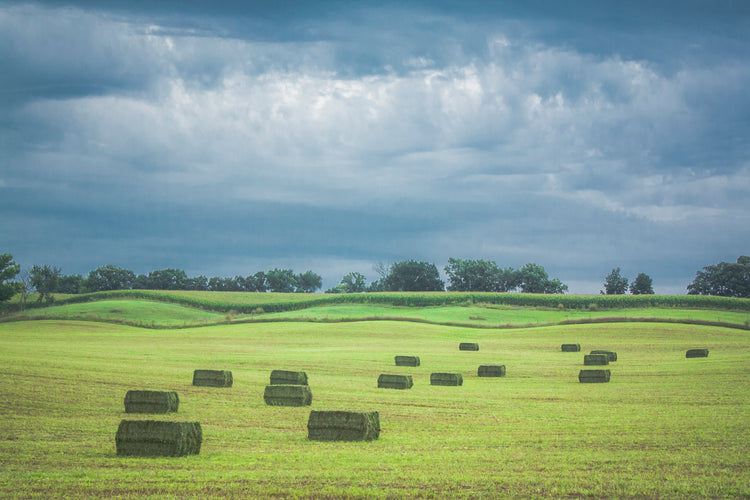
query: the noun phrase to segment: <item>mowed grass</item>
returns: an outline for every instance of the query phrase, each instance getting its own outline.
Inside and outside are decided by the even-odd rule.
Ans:
[[[0,497],[278,497],[456,497],[687,498],[748,497],[750,493],[750,345],[747,331],[707,326],[643,323],[562,326],[504,330],[473,329],[404,322],[238,324],[178,330],[143,329],[120,325],[69,321],[32,321],[0,324],[0,462]],[[205,437],[200,455],[178,458],[125,458],[116,456],[114,435],[121,418],[200,421]],[[363,443],[324,443],[307,441],[306,422],[311,409],[379,410],[382,432],[378,441]],[[272,369],[305,370],[313,392],[312,408],[267,407],[261,398]],[[176,390],[180,397],[180,413],[168,415],[125,415],[123,399],[128,389]],[[610,384],[578,384],[584,351],[607,348],[618,352]],[[200,368],[232,370],[235,386],[223,389],[192,387],[192,371]],[[376,388],[380,373],[411,374],[415,387],[402,391]],[[429,374],[434,371],[463,373],[463,387],[430,387]],[[506,378],[477,378],[479,364],[506,364]],[[420,368],[394,366],[394,355],[419,355]],[[685,359],[685,350],[700,347],[710,348],[708,359]],[[561,343],[581,343],[582,353],[560,353]],[[458,351],[458,342],[479,342],[479,352]]]

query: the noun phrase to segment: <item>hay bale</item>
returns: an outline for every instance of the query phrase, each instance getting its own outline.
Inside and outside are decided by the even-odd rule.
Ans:
[[[177,393],[173,391],[129,390],[126,394],[124,401],[125,413],[152,413],[157,414],[161,413],[178,412],[179,398]]]
[[[381,374],[378,378],[378,388],[403,389],[409,389],[413,387],[413,383],[412,376],[402,375]]]
[[[589,352],[591,353],[589,354],[606,354],[608,357],[609,362],[612,362],[617,361],[617,353],[613,351],[601,350],[593,350]]]
[[[380,432],[379,414],[377,411],[365,412],[337,411],[316,411],[312,410],[308,422],[308,439],[322,441],[369,441],[378,439]]]
[[[579,375],[579,383],[606,383],[610,381],[611,373],[609,369],[598,369],[596,370],[580,370]]]
[[[480,377],[502,377],[506,375],[506,369],[505,365],[482,365],[479,366],[477,375]]]
[[[224,370],[194,370],[193,385],[196,386],[219,387],[231,387],[233,383],[232,372]]]
[[[308,385],[308,379],[305,372],[290,371],[282,370],[272,370],[270,377],[270,385]]]
[[[264,392],[264,400],[267,405],[274,406],[309,406],[312,402],[312,393],[309,385],[267,385]]]
[[[478,343],[468,343],[464,342],[459,344],[459,350],[464,351],[479,351],[479,347]]]
[[[202,441],[202,430],[199,422],[175,422],[147,420],[143,421],[122,420],[116,434],[116,449],[117,455],[126,456],[138,456],[145,457],[168,456],[172,457],[193,454],[199,454]]]
[[[431,385],[450,386],[461,386],[463,383],[463,379],[461,373],[432,373],[430,377],[430,381]]]
[[[562,344],[561,348],[562,352],[580,352],[581,350],[580,344]]]
[[[417,356],[395,356],[395,366],[404,366],[415,367],[420,366],[420,358]]]
[[[609,356],[606,354],[589,354],[584,356],[584,365],[609,365]]]
[[[686,358],[708,357],[709,351],[708,349],[691,349],[686,352]]]

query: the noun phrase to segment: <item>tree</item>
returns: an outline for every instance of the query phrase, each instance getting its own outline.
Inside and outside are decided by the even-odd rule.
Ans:
[[[291,269],[281,269],[275,268],[266,273],[266,279],[267,289],[272,292],[283,293],[289,293],[294,292],[295,288],[297,285],[296,277]]]
[[[652,286],[652,279],[647,275],[643,273],[639,273],[635,279],[630,285],[630,293],[634,295],[649,294],[655,294]]]
[[[295,291],[298,293],[313,293],[322,286],[322,277],[309,270],[296,276],[296,287]]]
[[[64,275],[59,277],[57,289],[55,291],[58,293],[73,294],[77,294],[81,292],[83,281],[83,277],[78,274],[74,275]]]
[[[520,284],[518,272],[510,268],[500,269],[494,261],[476,260],[466,260],[449,258],[449,265],[444,268],[450,283],[447,289],[451,291],[474,291],[497,292],[507,292],[513,290]]]
[[[360,293],[366,291],[366,286],[365,284],[366,280],[365,276],[358,272],[350,272],[343,276],[337,288],[339,288],[342,293]]]
[[[543,266],[532,263],[526,263],[518,272],[518,286],[523,294],[524,293],[564,294],[568,289],[567,285],[563,284],[559,279],[549,279],[548,275]]]
[[[57,291],[61,270],[47,265],[40,266],[35,264],[30,271],[30,280],[31,284],[39,294],[37,302],[50,302],[54,301],[53,293]]]
[[[242,289],[239,284],[234,278],[224,277],[223,278],[217,277],[213,277],[208,280],[208,289],[211,291],[241,291]]]
[[[0,302],[7,301],[17,293],[22,292],[23,283],[11,281],[20,273],[20,266],[13,261],[12,255],[8,254],[2,254],[0,257]]]
[[[410,260],[406,260],[394,264],[390,266],[389,273],[383,283],[385,290],[390,291],[444,291],[444,282],[440,279],[437,267],[432,263]]]
[[[750,256],[740,256],[735,263],[720,262],[720,264],[704,267],[702,271],[698,271],[694,280],[687,288],[688,294],[695,295],[712,295],[745,298],[750,298]]]
[[[149,289],[160,290],[184,290],[188,279],[186,274],[183,270],[169,268],[150,272],[148,276],[149,282]]]
[[[627,277],[621,276],[619,266],[611,271],[611,273],[605,277],[604,288],[600,293],[608,295],[622,295],[626,293],[628,289],[628,282]]]
[[[264,272],[260,271],[251,276],[247,276],[246,281],[246,291],[251,292],[267,292],[266,276]]]
[[[89,272],[89,274],[84,283],[84,287],[87,291],[92,292],[113,290],[130,289],[133,285],[136,278],[134,273],[129,270],[120,268],[113,265],[106,265]],[[149,288],[146,286],[142,286],[138,288]]]

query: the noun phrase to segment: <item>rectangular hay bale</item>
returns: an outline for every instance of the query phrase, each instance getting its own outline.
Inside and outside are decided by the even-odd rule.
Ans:
[[[308,379],[306,373],[302,372],[282,370],[272,370],[270,377],[270,385],[308,385]]]
[[[232,387],[233,381],[232,372],[225,370],[194,370],[193,385],[195,386],[218,387]]]
[[[369,441],[378,439],[380,432],[379,414],[377,411],[363,412],[341,411],[318,411],[312,410],[308,420],[308,439],[320,441]]]
[[[589,354],[605,354],[608,356],[608,360],[611,362],[617,361],[617,353],[613,351],[601,350],[593,350],[589,352],[591,353]]]
[[[691,349],[686,352],[686,358],[708,357],[709,351],[708,349]]]
[[[589,354],[584,356],[584,365],[609,365],[609,356],[606,354]]]
[[[432,373],[430,377],[430,381],[431,385],[448,386],[461,386],[463,383],[463,379],[461,373]]]
[[[413,387],[413,380],[411,375],[403,375],[381,374],[378,378],[378,388],[403,389],[409,389]]]
[[[420,366],[420,358],[417,356],[395,356],[395,366],[406,366],[415,367]]]
[[[459,350],[464,351],[479,351],[479,347],[478,343],[472,343],[464,342],[459,344]]]
[[[480,377],[502,377],[506,375],[506,369],[505,365],[482,365],[479,366],[477,375]]]
[[[562,344],[561,348],[562,352],[580,352],[581,348],[580,344]]]
[[[609,369],[595,369],[593,370],[580,370],[579,375],[579,383],[606,383],[610,381],[611,373]]]
[[[173,391],[130,390],[126,394],[124,401],[125,413],[150,413],[157,414],[174,412],[178,412],[179,398],[177,393]]]
[[[309,406],[312,402],[312,393],[309,385],[285,385],[278,384],[266,386],[264,393],[264,400],[267,405],[274,406]]]
[[[143,421],[121,420],[116,435],[116,454],[122,456],[129,456],[152,457],[165,456],[172,457],[199,454],[202,442],[202,430],[199,422],[175,422],[147,420]]]

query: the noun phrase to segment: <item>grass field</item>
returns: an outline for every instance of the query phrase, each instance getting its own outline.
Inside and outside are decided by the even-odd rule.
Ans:
[[[284,322],[216,325],[197,328],[147,329],[118,324],[63,319],[0,323],[0,491],[0,498],[97,497],[389,497],[746,498],[750,496],[750,333],[740,329],[669,323],[618,323],[507,329],[481,329],[397,321],[342,323]],[[140,418],[202,422],[204,439],[200,455],[180,458],[125,458],[116,456],[114,438],[120,419]],[[306,424],[310,409],[379,410],[382,430],[379,440],[367,443],[324,443],[307,441]],[[268,407],[263,403],[263,392],[273,368],[306,371],[314,395],[311,408]],[[138,416],[124,414],[123,398],[128,389],[175,390],[181,395],[178,414]],[[618,353],[610,384],[578,384],[584,351],[610,348]],[[145,308],[137,300],[95,310],[154,322],[179,311]],[[191,386],[192,371],[201,368],[232,370],[234,387],[219,389]],[[380,373],[410,374],[415,387],[402,391],[376,388]],[[470,309],[426,308],[418,312],[431,321],[481,314]],[[463,387],[429,386],[431,371],[462,372]],[[479,364],[506,364],[506,378],[476,377]],[[419,355],[422,366],[412,368],[394,366],[394,355]],[[481,323],[506,321],[507,310],[483,308]],[[710,349],[709,358],[685,359],[685,351],[698,346]],[[581,343],[582,353],[561,353],[561,343]],[[479,342],[479,352],[458,351],[458,342]],[[175,324],[206,319],[182,317]],[[316,314],[332,317],[332,310],[319,310]],[[357,313],[338,310],[343,317]]]

